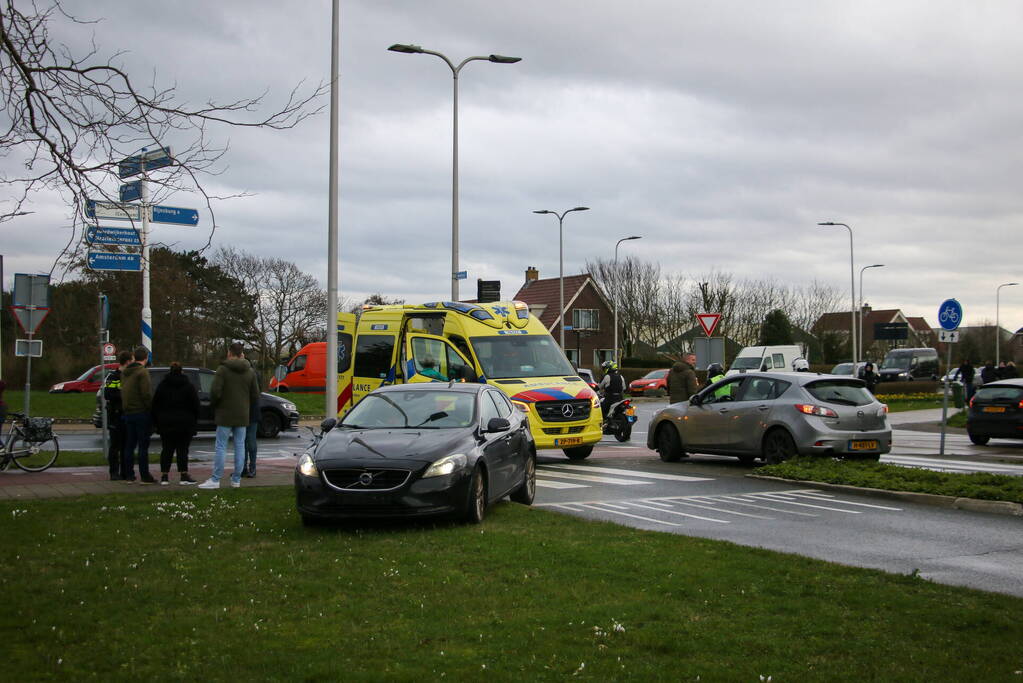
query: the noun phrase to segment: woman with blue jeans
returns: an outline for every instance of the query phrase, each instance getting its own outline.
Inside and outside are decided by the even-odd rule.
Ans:
[[[214,410],[214,420],[217,424],[213,473],[210,478],[198,486],[203,489],[218,489],[224,472],[224,463],[228,439],[234,439],[234,468],[231,478],[231,487],[238,488],[241,484],[240,480],[245,467],[245,447],[246,431],[250,421],[250,406],[259,399],[258,386],[254,371],[244,357],[242,344],[237,342],[230,345],[226,359],[216,371],[210,394],[211,404]]]

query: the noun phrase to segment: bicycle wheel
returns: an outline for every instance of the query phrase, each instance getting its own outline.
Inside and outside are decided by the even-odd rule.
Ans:
[[[45,442],[27,442],[22,434],[18,432],[11,436],[7,445],[7,453],[17,467],[27,472],[40,472],[50,467],[56,460],[59,454],[59,443],[56,436]]]

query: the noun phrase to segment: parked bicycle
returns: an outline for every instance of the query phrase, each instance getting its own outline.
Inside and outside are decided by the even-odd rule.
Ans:
[[[0,470],[7,470],[12,463],[20,469],[30,472],[41,472],[54,464],[59,454],[59,441],[52,429],[53,419],[44,417],[27,417],[23,414],[11,412],[10,428],[0,441],[4,444],[0,459]]]

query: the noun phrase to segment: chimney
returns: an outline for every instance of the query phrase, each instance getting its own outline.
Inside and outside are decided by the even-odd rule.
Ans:
[[[525,272],[525,285],[528,285],[532,282],[538,280],[539,273],[537,269],[532,266],[528,266]]]

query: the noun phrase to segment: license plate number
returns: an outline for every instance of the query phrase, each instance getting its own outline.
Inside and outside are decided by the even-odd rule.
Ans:
[[[565,446],[578,445],[582,443],[582,437],[571,437],[565,438],[555,439],[554,446]]]
[[[867,450],[876,450],[878,447],[878,441],[874,440],[854,440],[849,442],[849,448],[854,451]]]
[[[1007,409],[1003,406],[988,406],[983,408],[983,412],[992,413],[1004,413]]]

